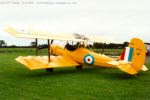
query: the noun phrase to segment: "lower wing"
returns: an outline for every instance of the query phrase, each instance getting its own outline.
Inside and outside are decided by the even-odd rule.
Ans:
[[[74,61],[70,58],[66,56],[51,56],[50,58],[50,62],[48,62],[48,57],[46,56],[29,56],[25,57],[19,56],[20,57],[16,58],[16,62],[17,61],[22,64],[24,65],[31,70],[39,69],[52,68],[63,67],[67,67],[78,66],[79,64]]]

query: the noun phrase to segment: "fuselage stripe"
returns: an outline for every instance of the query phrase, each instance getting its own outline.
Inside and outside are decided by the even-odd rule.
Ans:
[[[133,52],[133,48],[130,48],[129,54],[128,61],[131,61],[132,60]]]
[[[131,48],[127,47],[126,48],[125,54],[124,61],[128,61],[129,53],[130,49]]]

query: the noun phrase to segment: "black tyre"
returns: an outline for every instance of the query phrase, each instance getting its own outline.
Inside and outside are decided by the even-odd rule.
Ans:
[[[82,65],[78,65],[80,66],[76,66],[76,69],[82,69]]]
[[[49,72],[53,72],[53,68],[46,68],[46,71]]]

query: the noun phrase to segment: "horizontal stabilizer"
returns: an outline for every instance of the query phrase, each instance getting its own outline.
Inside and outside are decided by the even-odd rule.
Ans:
[[[132,64],[123,64],[116,66],[121,70],[127,73],[132,75],[137,74],[137,71],[130,65]]]
[[[132,75],[137,74],[137,71],[132,67],[130,62],[127,62],[123,60],[119,61],[115,61],[107,62],[110,64],[115,66],[121,70],[127,73]]]
[[[144,71],[148,71],[148,68],[144,65],[143,65],[141,70]]]
[[[122,64],[129,64],[130,62],[125,61],[122,60],[118,61],[111,61],[106,63],[116,66]]]

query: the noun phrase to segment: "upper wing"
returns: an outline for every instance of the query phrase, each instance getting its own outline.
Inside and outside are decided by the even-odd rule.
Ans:
[[[34,38],[41,39],[47,39],[62,40],[63,40],[80,41],[78,42],[86,40],[93,42],[104,42],[109,43],[111,42],[116,43],[116,41],[115,41],[111,38],[110,37],[106,37],[102,36],[100,37],[96,35],[97,36],[89,35],[82,35],[74,33],[75,34],[58,34],[54,33],[56,34],[53,33],[40,31],[30,30],[18,30],[12,27],[6,27],[4,30],[8,33],[9,33],[14,36],[18,38],[27,38],[36,39]]]
[[[8,33],[9,33],[14,36],[18,38],[29,38],[36,39],[34,38],[41,39],[51,39],[60,40],[64,40],[79,41],[84,41],[82,39],[78,39],[76,38],[71,34],[53,34],[49,32],[43,32],[39,31],[27,30],[28,31],[22,30],[18,30],[14,28],[10,27],[6,27],[4,30]]]
[[[14,36],[18,38],[34,38],[32,39],[37,38],[44,39],[48,39],[51,37],[47,36],[49,35],[43,34],[32,33],[28,31],[26,33],[24,30],[20,30],[20,31],[15,29],[15,28],[10,27],[6,27],[4,30],[8,33],[9,33]]]
[[[51,56],[50,62],[48,62],[48,57],[46,56],[41,56],[43,57],[39,56],[29,56],[25,57],[19,56],[21,57],[16,58],[16,62],[17,61],[22,64],[24,65],[31,70],[40,69],[50,68],[65,67],[77,66],[80,65],[68,57],[66,56]]]
[[[110,43],[115,43],[117,42],[112,39],[112,38],[104,36],[98,36],[94,35],[96,36],[90,35],[85,35],[86,39],[87,37],[89,41],[94,42],[98,42],[109,43],[112,42]]]
[[[47,39],[62,40],[67,40],[76,41],[80,41],[78,42],[86,40],[94,42],[107,42],[105,43],[109,42],[107,43],[111,42],[115,43],[116,42],[112,39],[108,37],[100,36],[102,37],[90,35],[85,35],[75,34],[77,33],[73,34],[56,34],[55,32],[55,34],[48,32],[39,31],[31,30],[18,30],[12,27],[6,27],[4,30],[8,33],[9,33],[14,36],[18,38],[29,38],[36,39],[34,38],[41,39]]]

